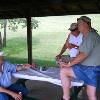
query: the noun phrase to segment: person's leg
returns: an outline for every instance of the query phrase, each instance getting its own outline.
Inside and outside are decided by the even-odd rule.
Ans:
[[[61,68],[60,73],[61,80],[62,84],[63,92],[63,99],[68,100],[70,99],[70,89],[71,81],[70,77],[75,78],[75,75],[71,67],[69,68]]]
[[[7,95],[4,93],[0,93],[0,100],[9,100]]]
[[[87,88],[86,89],[89,100],[97,100],[96,93],[96,87],[88,85],[87,84]]]
[[[23,96],[26,96],[28,94],[28,90],[24,87],[22,85],[16,84],[12,84],[8,89],[13,91],[16,92],[21,92]]]

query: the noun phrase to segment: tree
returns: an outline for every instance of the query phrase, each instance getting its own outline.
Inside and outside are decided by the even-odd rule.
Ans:
[[[4,22],[6,19],[4,20],[0,20],[0,27],[1,29],[4,28],[4,32],[5,34],[5,30],[4,26],[7,26],[3,24],[7,24]],[[3,41],[1,31],[0,34],[0,50],[3,46]],[[5,38],[6,40],[6,35]]]
[[[1,31],[0,34],[0,50],[2,47],[2,40]]]
[[[19,18],[15,19],[6,19],[0,20],[0,28],[5,30],[4,31],[3,39],[2,40],[2,35],[0,32],[0,47],[3,48],[1,47],[6,47],[6,40],[7,26],[8,28],[8,29],[13,31],[17,31],[19,24],[23,27],[21,28],[25,28],[27,26],[27,22],[26,19],[22,18]],[[32,28],[32,29],[36,29],[38,26],[39,21],[34,18],[32,18],[32,24],[31,22]]]
[[[6,47],[6,37],[7,25],[7,19],[5,19],[4,22],[4,32],[3,43],[3,47]]]

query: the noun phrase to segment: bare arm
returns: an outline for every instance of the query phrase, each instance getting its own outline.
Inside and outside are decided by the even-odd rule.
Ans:
[[[56,57],[56,59],[60,59],[62,54],[65,52],[68,46],[68,43],[70,42],[68,42],[70,34],[69,34],[67,39],[60,52]]]
[[[81,62],[82,61],[87,57],[85,53],[81,52],[77,55],[78,56],[74,58],[71,62],[67,64],[62,62],[60,64],[61,67],[70,67]]]
[[[1,92],[5,93],[9,95],[15,99],[18,100],[22,100],[22,95],[18,94],[20,93],[16,93],[14,92],[9,90],[2,87],[0,87],[0,92]]]
[[[69,34],[67,39],[61,50],[60,55],[61,55],[65,52],[68,47],[69,41],[68,43],[70,35],[70,34]]]
[[[4,88],[0,87],[0,92],[3,92],[9,95],[13,94],[11,93],[13,92]]]
[[[85,59],[87,57],[85,53],[81,52],[76,56],[78,57],[76,57],[70,62],[70,66],[72,66],[79,63]]]
[[[61,55],[66,51],[68,43],[68,37],[67,39],[60,52],[60,56]]]
[[[59,54],[60,55],[61,55],[65,52],[67,48],[66,47],[66,43],[65,43],[62,48]]]
[[[24,65],[19,65],[16,67],[16,71],[25,70],[31,67],[31,65],[29,64],[22,64]]]

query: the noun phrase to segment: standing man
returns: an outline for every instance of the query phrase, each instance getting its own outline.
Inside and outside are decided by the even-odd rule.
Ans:
[[[96,84],[97,86],[96,77],[96,70],[98,69],[100,72],[100,37],[96,31],[92,31],[91,28],[91,19],[89,17],[85,16],[81,16],[81,17],[77,19],[78,29],[82,34],[83,32],[83,39],[82,43],[79,47],[79,53],[71,62],[66,64],[62,62],[60,62],[61,71],[60,72],[61,79],[62,83],[63,93],[63,99],[66,100],[70,100],[70,88],[71,82],[70,78],[74,78],[79,80],[83,80],[86,86],[87,93],[89,100],[97,100],[96,95]]]
[[[4,55],[2,51],[0,51],[0,100],[10,100],[9,97],[14,99],[15,100],[22,100],[24,95],[25,96],[26,96],[28,92],[27,89],[17,84],[12,84],[11,79],[12,73],[15,73],[17,71],[24,70],[30,67],[30,65],[29,64],[25,64],[21,66],[20,64],[19,66],[9,63],[8,61],[4,60],[4,56],[3,58]]]
[[[59,61],[59,60],[63,60],[62,61],[67,63],[75,57],[76,57],[76,56],[79,52],[78,53],[78,48],[82,42],[82,40],[83,34],[79,32],[78,28],[77,23],[72,23],[70,26],[69,31],[70,29],[70,34],[69,34],[67,39],[60,52],[56,57],[56,61],[60,62]],[[65,49],[69,49],[69,55],[61,55],[67,50]]]

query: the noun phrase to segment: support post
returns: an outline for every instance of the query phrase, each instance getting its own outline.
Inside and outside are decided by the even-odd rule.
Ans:
[[[31,64],[32,64],[32,32],[31,21],[31,17],[29,16],[28,15],[26,19],[27,21],[27,44],[28,56],[28,63]]]

